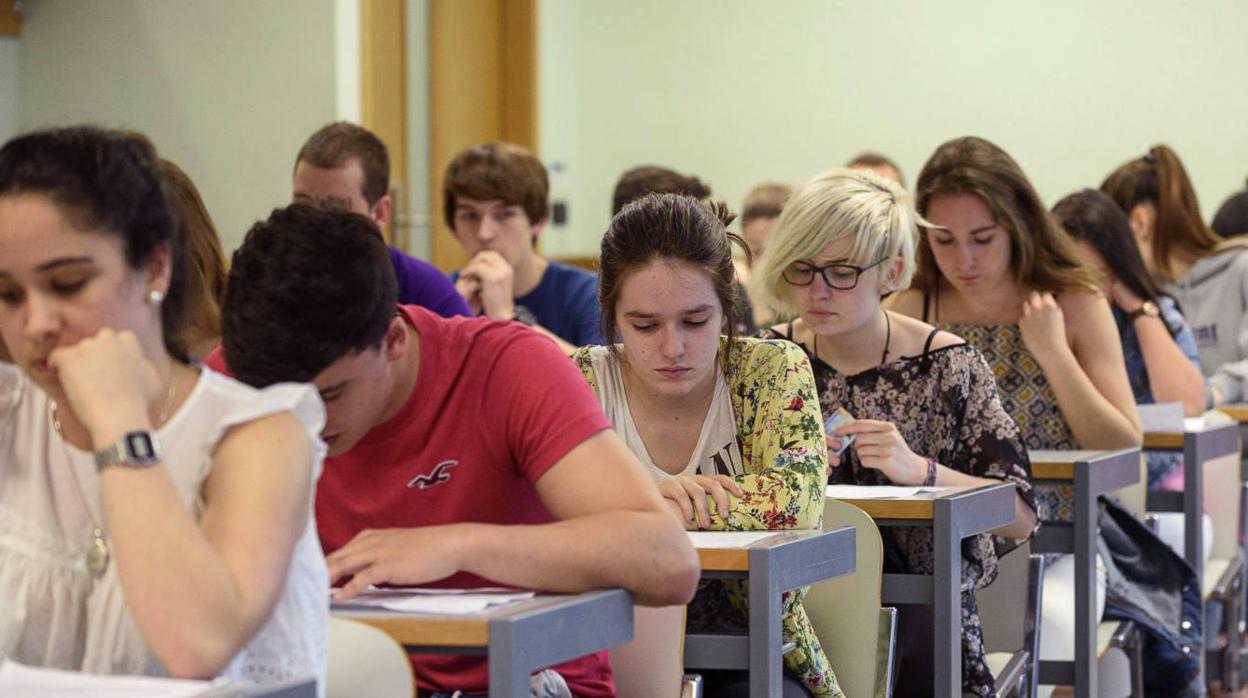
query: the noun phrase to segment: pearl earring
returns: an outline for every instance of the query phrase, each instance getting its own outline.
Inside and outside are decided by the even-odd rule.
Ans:
[[[149,292],[147,300],[150,305],[159,305],[165,299],[165,293],[154,289]]]

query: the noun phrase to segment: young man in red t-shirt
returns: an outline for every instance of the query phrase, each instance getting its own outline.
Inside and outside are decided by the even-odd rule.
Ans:
[[[347,598],[370,584],[466,587],[504,585],[558,592],[623,586],[643,605],[686,604],[699,576],[697,559],[683,531],[628,448],[615,435],[577,370],[549,339],[517,323],[477,318],[443,318],[416,306],[395,306],[395,284],[385,246],[370,220],[356,214],[326,212],[294,204],[253,227],[233,259],[223,316],[225,360],[238,378],[257,387],[281,381],[312,381],[320,391],[329,413],[322,435],[330,450],[315,498],[317,522],[333,580],[351,577],[339,595]],[[413,655],[413,665],[422,690],[484,693],[488,683],[484,658]],[[615,695],[605,652],[554,667],[577,696]]]

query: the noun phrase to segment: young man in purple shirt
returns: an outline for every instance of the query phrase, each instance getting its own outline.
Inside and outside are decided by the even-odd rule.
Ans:
[[[292,201],[330,210],[354,212],[370,217],[382,230],[391,219],[393,203],[389,192],[389,159],[386,147],[376,135],[361,127],[345,122],[336,122],[323,127],[311,136],[300,149],[294,168]],[[468,305],[447,277],[434,266],[389,246],[389,256],[398,284],[398,303],[419,305],[445,317],[472,315]]]

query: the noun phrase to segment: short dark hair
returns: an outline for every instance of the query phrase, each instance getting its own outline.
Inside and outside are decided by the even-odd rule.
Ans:
[[[618,334],[615,313],[623,280],[631,273],[655,259],[679,261],[701,269],[710,279],[723,308],[727,337],[733,339],[743,312],[736,280],[731,248],[733,242],[745,247],[741,239],[726,229],[735,217],[724,204],[717,202],[706,204],[691,196],[675,194],[648,194],[628,204],[614,216],[601,241],[599,267],[600,322],[607,344],[614,352]]]
[[[84,126],[37,131],[9,140],[0,151],[0,197],[33,194],[48,197],[75,228],[115,235],[122,240],[125,260],[132,269],[139,269],[160,245],[168,245],[171,252],[171,282],[161,306],[163,342],[169,354],[179,361],[188,362],[187,352],[180,339],[185,299],[185,265],[181,226],[161,178],[159,159],[150,141],[135,134]]]
[[[897,175],[900,184],[903,188],[906,186],[904,176],[899,166],[890,158],[880,153],[872,151],[866,151],[858,155],[846,163],[846,167],[864,167],[873,168],[886,166],[892,169]]]
[[[1220,237],[1227,238],[1248,234],[1248,187],[1246,189],[1232,195],[1220,206],[1211,223],[1211,227]]]
[[[388,193],[390,166],[387,148],[381,140],[369,130],[345,121],[340,121],[326,125],[311,135],[301,148],[295,162],[295,168],[301,160],[317,167],[329,169],[346,166],[351,159],[358,159],[364,174],[363,198],[371,206]]]
[[[667,193],[687,195],[699,200],[708,198],[712,194],[710,186],[692,175],[685,175],[664,167],[652,165],[634,167],[622,174],[616,184],[613,192],[612,215],[619,213],[625,205],[649,193]]]
[[[793,193],[793,187],[787,184],[773,183],[766,183],[755,186],[747,193],[742,210],[741,219],[742,227],[757,219],[771,219],[778,218],[781,214],[784,206]]]
[[[282,381],[307,382],[345,355],[379,347],[396,309],[397,287],[387,248],[376,225],[369,218],[355,213],[326,211],[299,203],[274,210],[267,220],[254,224],[233,256],[223,311],[223,346],[227,365],[239,380],[259,388]]]
[[[531,225],[547,219],[548,212],[549,180],[545,166],[531,153],[521,146],[504,142],[490,142],[477,145],[458,154],[447,167],[443,184],[443,207],[444,219],[453,231],[455,224],[457,196],[486,201],[498,199],[509,205],[517,205],[522,207]]]

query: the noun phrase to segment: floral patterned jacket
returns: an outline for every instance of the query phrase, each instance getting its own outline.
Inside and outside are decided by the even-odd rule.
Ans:
[[[731,499],[728,517],[720,517],[714,505],[708,507],[712,523],[707,530],[740,531],[818,528],[822,523],[828,469],[820,408],[809,359],[799,347],[787,341],[738,338],[730,343],[722,337],[718,356],[728,384],[737,424],[745,474],[735,477],[745,496]],[[801,603],[805,588],[785,595],[783,633],[796,642],[797,648],[785,655],[785,667],[819,698],[844,696]],[[571,355],[595,393],[598,387],[588,348],[582,348]],[[747,596],[742,583],[730,587],[728,596],[743,620]]]

